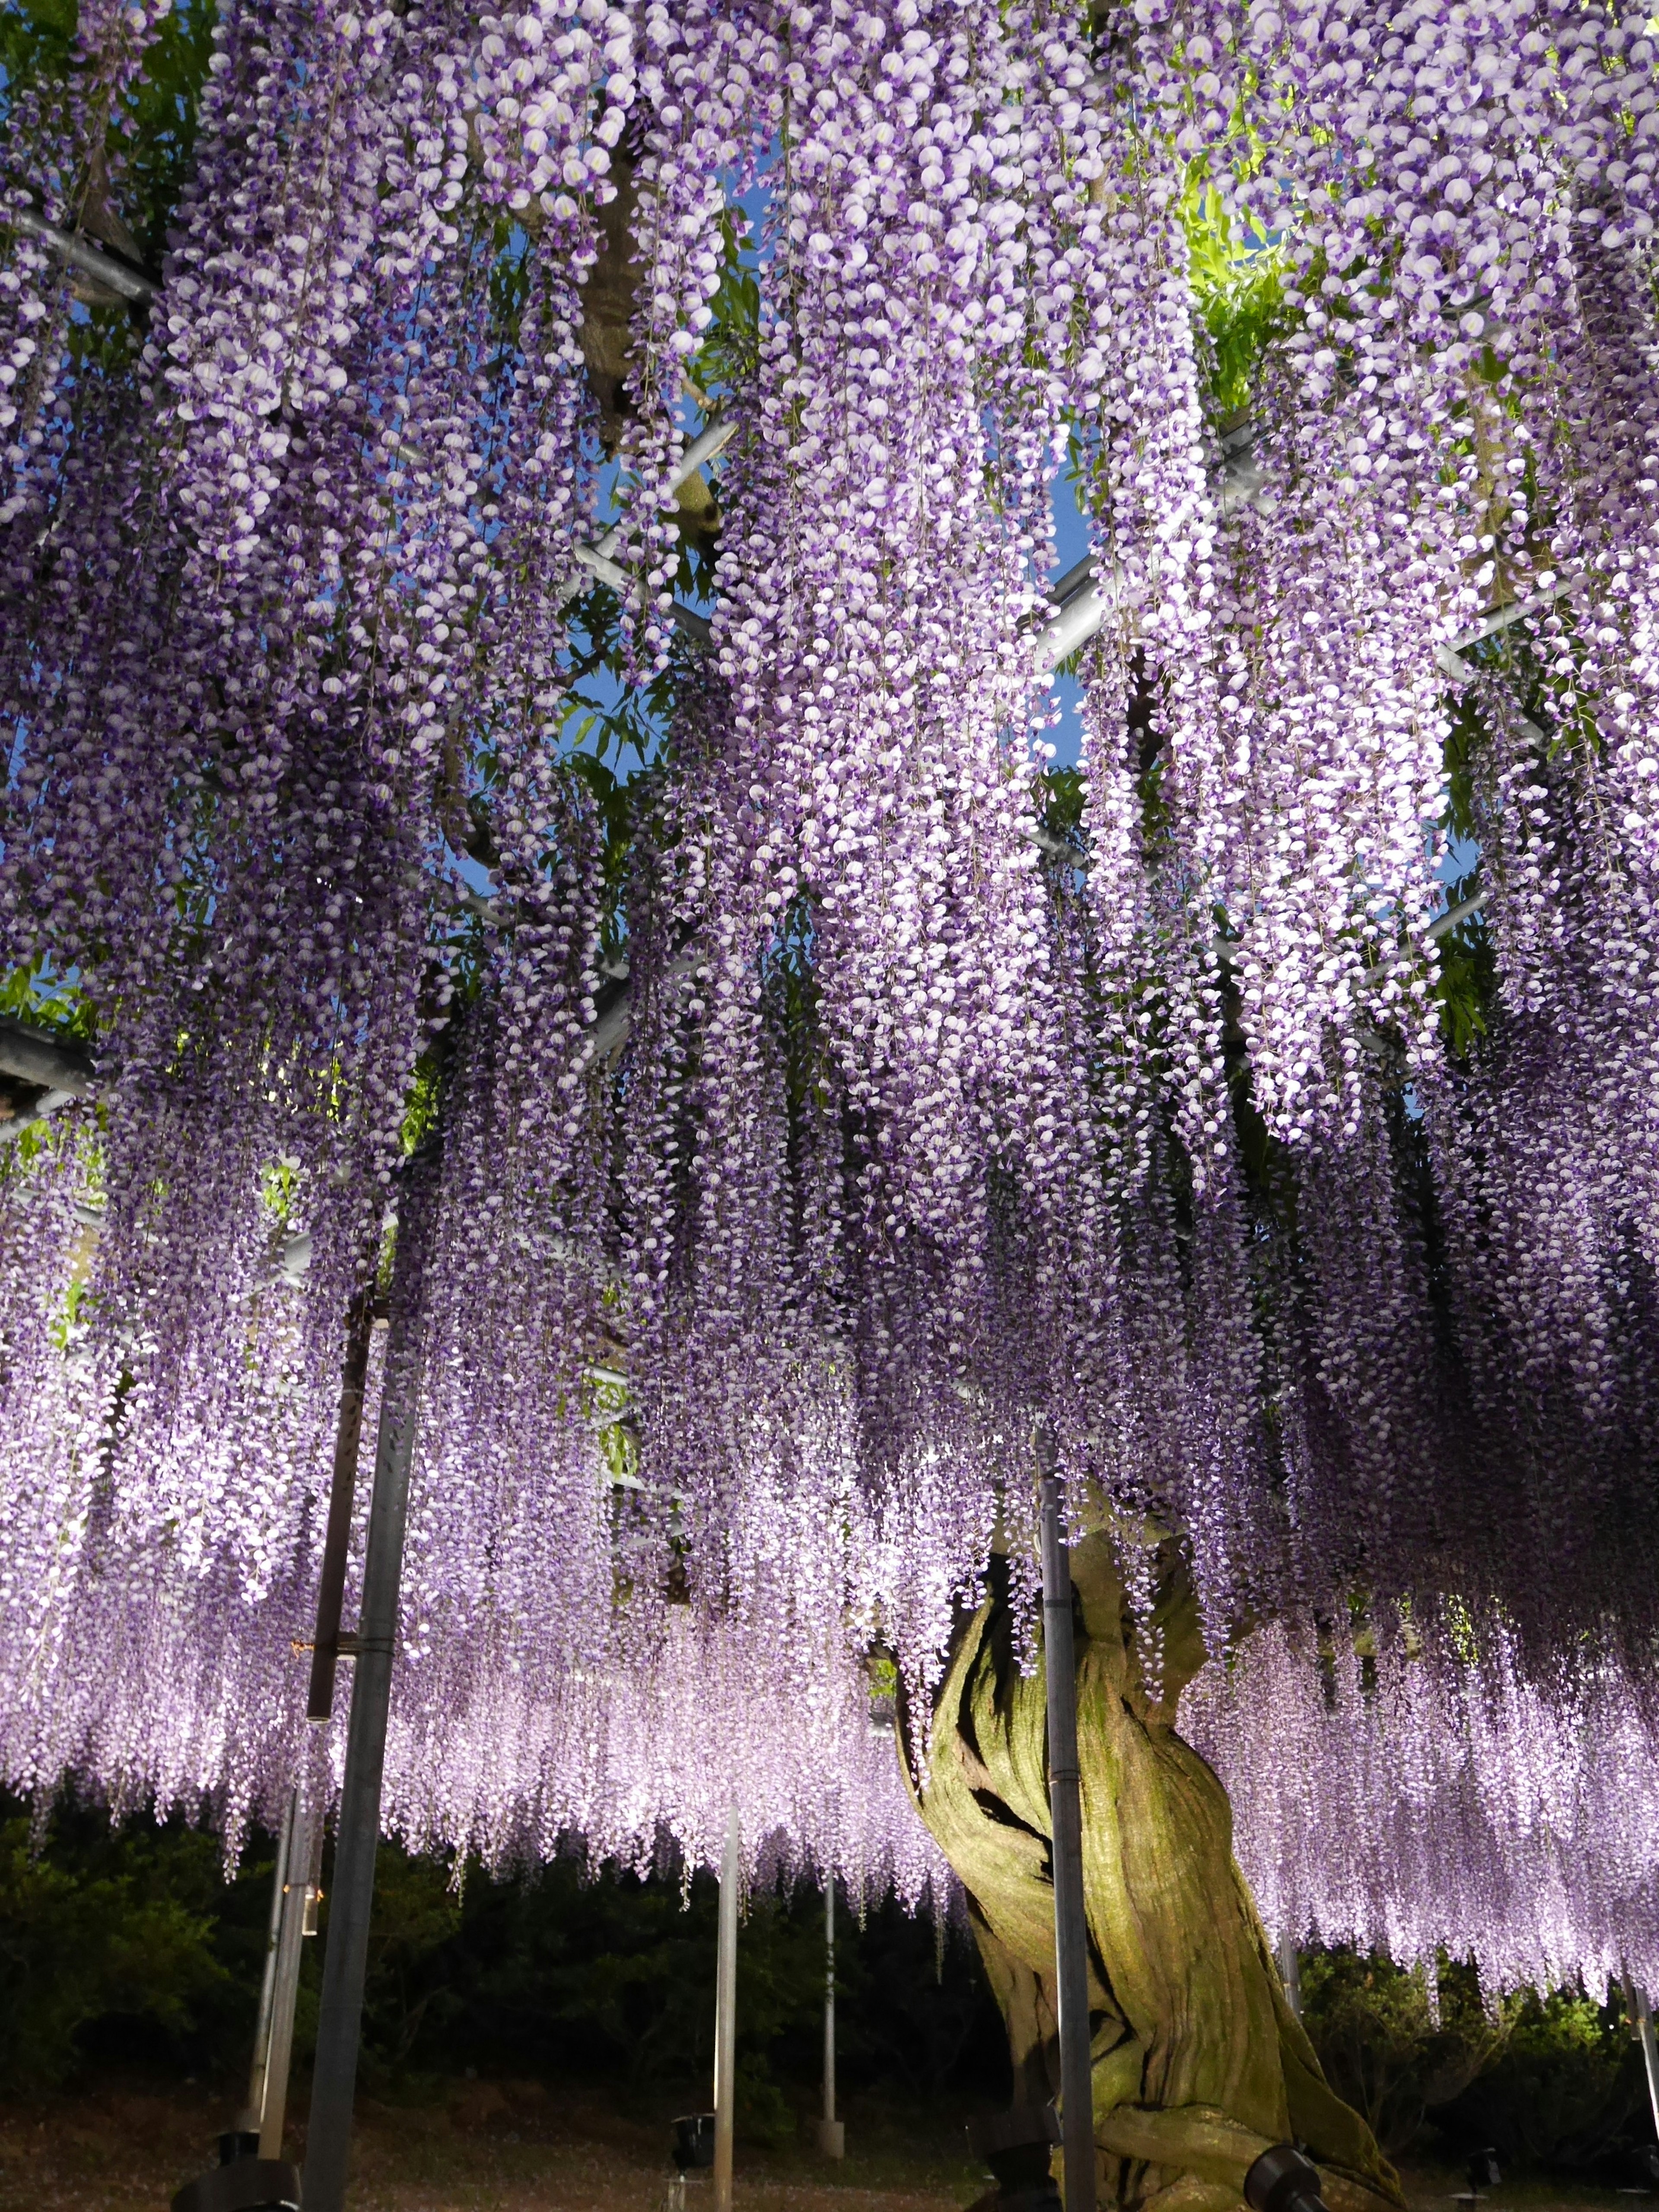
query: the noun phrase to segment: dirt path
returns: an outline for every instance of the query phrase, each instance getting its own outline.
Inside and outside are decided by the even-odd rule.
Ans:
[[[398,2107],[360,2101],[350,2212],[662,2212],[669,2175],[667,2120],[623,2118],[598,2102],[556,2104],[533,2084],[455,2083],[426,2101]],[[211,2162],[215,2135],[228,2118],[223,2094],[191,2084],[167,2095],[137,2087],[106,2088],[27,2107],[0,2106],[0,2212],[164,2212],[173,2191]],[[891,2124],[872,2125],[833,2177],[806,2151],[739,2151],[736,2212],[959,2212],[986,2186],[986,2178],[949,2142],[957,2130],[947,2122],[927,2130],[927,2141],[909,2148]],[[695,2177],[687,2191],[686,2212],[708,2212],[708,2183]],[[291,2135],[289,2156],[303,2146]]]
[[[668,2115],[625,2116],[599,2100],[556,2100],[536,2083],[449,2082],[402,2106],[361,2102],[349,2212],[666,2212]],[[228,2118],[224,2093],[198,2083],[166,2092],[127,2084],[24,2106],[0,2105],[0,2212],[165,2212],[173,2191],[211,2162],[215,2136]],[[739,2150],[735,2212],[961,2212],[989,2183],[965,2151],[960,2115],[857,2112],[848,2113],[848,2158],[831,2169],[807,2149]],[[1484,2197],[1477,2212],[1659,2212],[1659,2199],[1525,2180]],[[1404,2175],[1413,2212],[1476,2212],[1455,2198],[1464,2185],[1452,2171],[1413,2164]],[[695,2178],[687,2191],[686,2212],[710,2212],[708,2184]]]

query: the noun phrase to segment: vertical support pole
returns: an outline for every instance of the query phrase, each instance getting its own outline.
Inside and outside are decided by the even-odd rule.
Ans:
[[[823,2024],[823,2111],[818,2133],[818,2147],[821,2155],[837,2160],[845,2154],[844,2125],[836,2118],[836,2078],[835,1924],[835,1875],[832,1868],[825,1869],[825,1904],[826,1975]]]
[[[411,1162],[400,1207],[390,1303],[390,1328],[366,1547],[363,1586],[335,1857],[304,2175],[307,2212],[343,2212],[361,2035],[361,2020],[380,1826],[384,1759],[411,1464],[419,1414],[421,1324],[428,1218],[436,1193],[436,1147]]]
[[[1278,1963],[1285,1996],[1291,2012],[1299,2022],[1302,2018],[1302,2003],[1299,1970],[1299,1949],[1293,1936],[1287,1930],[1280,1936],[1278,1947]]]
[[[310,1844],[304,1793],[298,1788],[292,1794],[286,1827],[289,1838],[274,1982],[267,2059],[258,2112],[259,2156],[264,2159],[281,2159],[308,1883]]]
[[[313,1912],[323,1838],[320,1804],[308,1816],[302,1787],[291,1793],[284,1814],[278,1849],[264,1978],[245,2125],[260,2136],[262,2157],[280,2158],[289,2084],[302,1937],[315,1931]],[[344,1583],[373,1323],[371,1297],[367,1291],[353,1301],[348,1317],[327,1523],[320,1573],[307,1717],[313,1729],[331,1717]]]
[[[348,1316],[346,1346],[342,1368],[340,1402],[324,1549],[319,1575],[314,1637],[307,1700],[307,1719],[314,1723],[328,1722],[332,1713],[345,1577],[355,1498],[366,1384],[374,1325],[372,1296],[367,1291],[354,1299]]]
[[[1095,2212],[1095,2164],[1091,2038],[1088,2005],[1086,1915],[1083,1883],[1081,1814],[1072,1589],[1068,1554],[1060,1522],[1060,1496],[1052,1437],[1042,1428],[1037,1437],[1043,1595],[1044,1644],[1060,2069],[1065,2212]]]
[[[735,2021],[738,1917],[741,1872],[739,1816],[735,1803],[730,1813],[720,1872],[717,1944],[716,2012],[714,2091],[714,2212],[732,2212],[733,2180],[733,2132],[735,2078]]]
[[[830,2124],[836,2121],[835,1933],[835,1886],[833,1870],[826,1873],[824,1888],[826,1954],[826,1973],[823,2031],[823,2119]]]
[[[1656,2135],[1659,2136],[1659,2045],[1646,1992],[1640,1985],[1627,1978],[1626,1987],[1638,2039],[1642,2047],[1651,2111],[1655,2123]]]
[[[238,2127],[251,2132],[258,2129],[265,2099],[276,1974],[295,1807],[294,1796],[290,1793],[277,1837],[266,1946],[246,2103]]]

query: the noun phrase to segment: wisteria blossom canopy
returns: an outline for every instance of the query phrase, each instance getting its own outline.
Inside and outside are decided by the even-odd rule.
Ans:
[[[406,1833],[459,1849],[714,1854],[734,1789],[795,1856],[920,1893],[936,1868],[868,1706],[871,1668],[921,1705],[994,1547],[1031,1587],[1034,1437],[1052,1440],[1074,1522],[1188,1547],[1215,1669],[1188,1695],[1244,1811],[1240,1841],[1273,1919],[1477,1951],[1501,1975],[1658,1963],[1656,1826],[1587,1804],[1584,1730],[1651,1773],[1659,1689],[1659,443],[1655,49],[1645,19],[1577,0],[1078,6],[1058,0],[550,0],[494,16],[444,0],[354,14],[323,0],[84,0],[72,44],[13,42],[0,149],[0,923],[9,1006],[92,1046],[94,1091],[12,1146],[0,1191],[0,1769],[9,1785],[210,1804],[234,1832],[295,1774],[347,1314],[380,1279],[410,1160],[424,1163],[422,1401],[387,1787]],[[1052,689],[1056,505],[1081,514],[1091,555],[1075,770]],[[1389,1848],[1407,1806],[1455,1803],[1431,1850]],[[1328,1722],[1334,1765],[1291,1802],[1297,1758]],[[724,449],[683,483],[686,447],[718,422]]]

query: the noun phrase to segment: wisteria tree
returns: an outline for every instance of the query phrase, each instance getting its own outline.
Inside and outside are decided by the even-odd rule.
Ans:
[[[734,1796],[758,1848],[918,1893],[939,1873],[901,1784],[964,1887],[1027,2087],[1053,2087],[1053,1923],[1034,1539],[1038,1448],[1060,1472],[1076,1551],[1097,2150],[1114,2202],[1221,2212],[1264,2142],[1308,2141],[1339,2212],[1398,2196],[1369,2133],[1322,2083],[1234,1857],[1224,1772],[1273,1929],[1473,1948],[1496,1978],[1655,1968],[1653,1767],[1659,1119],[1655,67],[1645,19],[1568,0],[1291,0],[1081,9],[1064,0],[548,0],[514,11],[86,0],[78,15],[9,11],[0,221],[0,689],[9,744],[0,887],[16,1121],[42,1103],[27,1052],[76,1037],[96,1080],[12,1146],[3,1187],[3,1771],[11,1785],[210,1804],[232,1838],[301,1774],[326,1799],[341,1740],[305,1727],[299,1669],[325,1552],[343,1346],[421,1393],[386,1787],[404,1834],[457,1850],[714,1855]],[[870,1669],[897,1681],[903,1767],[869,1733]],[[1055,583],[1056,494],[1084,519],[1087,565]],[[1079,686],[1081,762],[1061,760],[1056,667]]]

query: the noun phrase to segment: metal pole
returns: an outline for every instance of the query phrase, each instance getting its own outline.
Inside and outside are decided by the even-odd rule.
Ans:
[[[297,1788],[292,1795],[288,1823],[289,1841],[273,1993],[268,2053],[258,2116],[259,2157],[273,2160],[281,2158],[306,1911],[310,1844],[304,1796]]]
[[[320,1812],[308,1819],[301,1790],[294,1790],[285,1808],[276,1856],[266,1955],[246,2110],[241,2125],[260,2136],[262,2157],[279,2158],[288,2093],[302,1939],[315,1932],[314,1905],[323,1840]],[[349,1311],[327,1526],[319,1580],[307,1715],[313,1728],[325,1724],[331,1715],[345,1569],[362,1426],[364,1392],[374,1318],[370,1294],[363,1293]]]
[[[1626,1986],[1638,2038],[1642,2047],[1650,2105],[1656,2128],[1656,2135],[1659,2136],[1659,2045],[1645,1990],[1632,1980],[1627,1980]]]
[[[1302,2003],[1299,1970],[1299,1949],[1292,1935],[1287,1929],[1280,1937],[1278,1948],[1278,1962],[1286,2001],[1291,2014],[1299,2022],[1302,2018]]]
[[[295,1798],[291,1793],[284,1809],[276,1843],[266,1948],[246,2107],[238,2126],[252,2132],[259,2127],[268,2073],[273,1999],[284,1893],[295,1808]]]
[[[349,1312],[328,1516],[320,1570],[307,1717],[313,1723],[325,1723],[331,1717],[339,1644],[345,1575],[355,1497],[367,1376],[374,1323],[372,1296],[366,1291],[355,1299]]]
[[[836,2120],[835,1939],[835,1887],[833,1872],[826,1875],[824,1889],[825,1906],[826,1972],[823,2028],[823,2119],[832,2126]]]
[[[1094,2212],[1096,2191],[1091,2038],[1088,2005],[1086,1918],[1083,1881],[1081,1815],[1072,1590],[1068,1554],[1060,1524],[1060,1499],[1052,1440],[1044,1430],[1038,1436],[1049,1789],[1060,2067],[1065,2212]]]
[[[733,2179],[733,2116],[735,2079],[735,2018],[738,1917],[741,1867],[739,1816],[734,1803],[730,1814],[720,1872],[717,1944],[716,2014],[714,2093],[714,2212],[732,2212]],[[307,2212],[316,2211],[307,2199]]]
[[[845,2156],[844,2125],[836,2118],[836,2081],[835,1930],[835,1875],[831,1869],[825,1875],[826,1977],[823,2022],[823,2112],[818,2134],[818,2147],[821,2154],[836,2160]]]
[[[390,1304],[390,1328],[369,1517],[344,1773],[340,1805],[304,2174],[306,2212],[343,2212],[361,2032],[361,2018],[379,1836],[383,1768],[411,1462],[418,1419],[420,1386],[419,1346],[428,1214],[436,1190],[436,1147],[411,1164],[399,1214]]]

